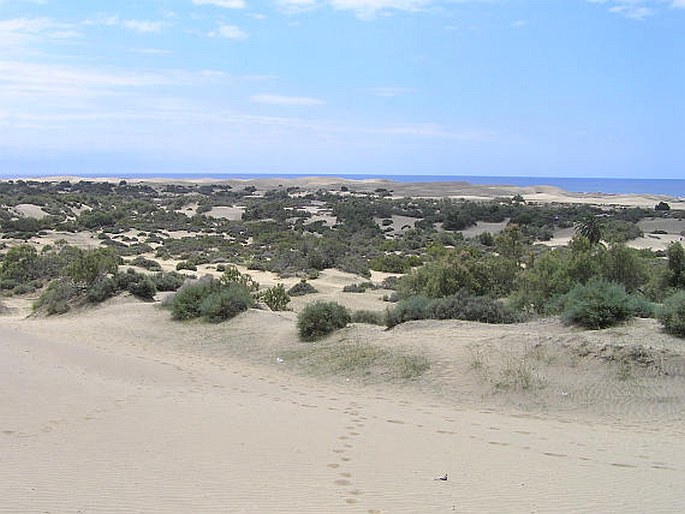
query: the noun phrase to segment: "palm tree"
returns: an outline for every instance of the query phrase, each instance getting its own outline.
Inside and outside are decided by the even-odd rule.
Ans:
[[[592,245],[596,245],[601,241],[602,235],[602,228],[597,218],[593,215],[587,215],[575,224],[575,231],[576,235],[583,237]]]

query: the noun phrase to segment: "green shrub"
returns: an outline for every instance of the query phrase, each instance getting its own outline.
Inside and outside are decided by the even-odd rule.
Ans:
[[[184,270],[197,271],[197,266],[194,264],[188,261],[181,261],[176,265],[176,269],[177,271]]]
[[[255,281],[252,278],[249,274],[243,274],[234,266],[227,266],[220,279],[222,283],[226,285],[228,284],[235,283],[239,284],[249,291],[252,292],[256,292],[259,288],[259,284]]]
[[[306,341],[314,341],[338,329],[344,328],[351,320],[350,314],[346,308],[335,302],[317,302],[312,304],[307,305],[298,316],[297,326],[302,339]]]
[[[501,302],[488,297],[474,296],[465,291],[460,291],[459,293],[440,299],[430,299],[419,296],[411,297],[398,303],[396,307],[386,312],[385,323],[388,328],[407,321],[429,319],[445,320],[454,319],[487,323],[514,323],[520,320],[520,316]]]
[[[385,324],[389,329],[399,324],[407,321],[428,319],[428,309],[432,300],[422,296],[414,296],[404,300],[400,301],[394,309],[386,311],[385,318]]]
[[[644,318],[651,318],[655,317],[657,310],[655,304],[646,298],[642,296],[632,296],[631,300],[632,304],[633,315],[637,317]]]
[[[155,284],[152,278],[146,275],[139,274],[136,278],[136,280],[131,281],[128,285],[127,290],[139,299],[148,300],[152,300],[157,291]]]
[[[353,312],[351,316],[352,322],[356,323],[360,323],[378,325],[384,325],[384,318],[382,313],[374,311],[364,310],[358,310]]]
[[[663,327],[670,333],[680,337],[685,337],[685,291],[678,291],[666,299],[663,306],[658,313],[658,318]]]
[[[130,265],[142,268],[151,271],[161,271],[162,269],[161,265],[157,261],[145,258],[141,256],[138,256],[130,261]]]
[[[350,284],[343,287],[343,292],[358,293],[364,293],[368,289],[375,289],[374,283],[369,282],[364,282],[357,284]]]
[[[449,319],[454,319],[496,324],[499,323],[514,323],[521,320],[516,313],[501,302],[484,296],[472,296],[461,290],[461,292],[446,298],[434,300],[428,307],[427,312],[429,318],[442,320]]]
[[[290,302],[290,298],[287,293],[283,284],[277,284],[277,285],[264,291],[261,295],[262,301],[273,311],[283,311],[288,309],[288,305]]]
[[[242,285],[235,283],[230,283],[211,293],[202,299],[200,306],[200,313],[206,321],[217,323],[229,319],[246,310],[253,305],[253,300],[248,290]]]
[[[154,282],[155,286],[158,291],[177,291],[182,286],[186,279],[186,277],[174,271],[166,273],[164,272],[155,274],[152,278]]]
[[[291,297],[296,296],[303,296],[309,294],[317,293],[318,291],[304,279],[299,282],[291,287],[288,291],[288,293]]]
[[[201,306],[204,299],[218,290],[220,286],[218,281],[211,279],[203,279],[184,284],[173,297],[170,302],[170,307],[173,319],[178,320],[183,320],[196,318],[202,316]]]
[[[114,296],[117,291],[117,285],[114,279],[110,277],[101,277],[88,287],[86,291],[86,301],[93,303],[100,303]]]
[[[70,281],[64,279],[52,281],[34,304],[34,310],[42,310],[49,315],[64,314],[70,310],[69,302],[77,295],[78,291]]]
[[[594,279],[585,284],[577,285],[562,298],[563,306],[562,317],[565,321],[591,329],[598,329],[610,327],[631,318],[633,314],[633,302],[623,286],[603,279]]]

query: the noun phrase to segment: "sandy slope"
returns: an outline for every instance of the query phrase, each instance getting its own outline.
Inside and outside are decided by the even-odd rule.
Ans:
[[[519,409],[515,402],[523,393],[512,393],[500,408],[486,396],[465,401],[439,386],[455,382],[476,391],[476,376],[457,370],[462,338],[492,344],[498,338],[559,336],[560,326],[523,325],[513,330],[455,323],[411,324],[389,333],[355,325],[346,336],[365,336],[384,344],[416,345],[436,362],[429,375],[416,384],[362,384],[341,377],[321,380],[295,374],[288,361],[279,364],[274,360],[284,348],[298,345],[292,314],[251,311],[221,325],[173,323],[158,306],[121,299],[89,311],[52,319],[0,318],[0,379],[4,394],[0,409],[0,512],[129,512],[134,513],[203,512],[361,512],[437,513],[446,512],[682,512],[685,502],[685,445],[681,402],[670,417],[662,413],[651,419],[635,415],[641,404],[622,413],[620,419],[603,419],[580,407],[562,412],[552,401],[543,409]],[[449,481],[433,481],[433,476],[448,472]],[[665,338],[659,344],[665,348],[674,342]]]

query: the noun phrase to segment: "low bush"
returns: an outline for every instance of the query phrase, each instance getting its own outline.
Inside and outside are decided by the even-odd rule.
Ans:
[[[393,310],[387,309],[385,316],[385,324],[389,329],[399,324],[409,321],[427,319],[428,317],[428,308],[431,304],[431,300],[422,296],[414,296],[401,301]]]
[[[520,316],[501,302],[484,296],[472,296],[462,291],[452,296],[441,299],[434,300],[428,308],[428,316],[433,319],[455,319],[485,323],[497,324],[506,323],[514,323],[520,320]]]
[[[658,313],[658,318],[665,330],[674,335],[681,337],[685,337],[685,291],[678,291],[666,299],[662,307]]]
[[[185,320],[200,317],[202,313],[201,308],[202,303],[205,298],[218,290],[220,286],[218,281],[211,279],[202,279],[195,281],[186,283],[179,289],[170,302],[170,307],[173,319],[178,320]]]
[[[197,271],[197,266],[194,264],[190,262],[186,261],[181,261],[176,265],[176,269],[177,271],[184,270]]]
[[[78,293],[72,282],[68,280],[61,279],[52,281],[34,304],[34,310],[41,310],[50,315],[64,314],[70,310],[70,302]]]
[[[287,292],[291,297],[296,296],[303,296],[309,294],[318,293],[317,289],[315,288],[305,280],[301,280],[301,281],[291,287]]]
[[[396,307],[386,311],[385,322],[386,326],[390,328],[407,321],[429,319],[443,320],[454,319],[487,323],[514,323],[521,320],[520,315],[501,302],[487,297],[470,295],[465,290],[445,298],[431,299],[420,296],[414,296],[400,301]]]
[[[343,287],[343,292],[356,293],[364,293],[368,289],[375,289],[375,285],[371,282],[363,282],[361,283],[356,283],[347,285]]]
[[[151,271],[161,271],[162,269],[161,265],[157,261],[145,258],[141,256],[138,256],[130,261],[130,265],[142,268]]]
[[[248,290],[243,286],[237,283],[223,284],[219,281],[210,277],[184,284],[169,302],[173,320],[187,320],[201,317],[210,322],[220,322],[231,318],[253,305],[253,300]]]
[[[154,282],[155,286],[158,291],[177,291],[182,286],[186,279],[186,277],[174,271],[166,273],[164,272],[155,274],[152,278]]]
[[[353,312],[351,316],[352,322],[356,323],[360,323],[378,325],[384,325],[384,318],[382,313],[374,311],[364,310],[358,310]]]
[[[314,341],[334,331],[345,327],[351,320],[350,314],[345,307],[335,302],[317,302],[312,304],[307,305],[298,316],[297,325],[301,338],[306,341]]]
[[[623,286],[603,279],[594,279],[585,284],[577,285],[562,298],[563,311],[562,318],[567,322],[591,329],[599,329],[606,328],[627,320],[633,316],[633,302]]]
[[[290,298],[287,293],[283,284],[277,284],[277,285],[264,291],[260,296],[262,301],[273,311],[281,311],[288,310],[288,305],[290,302]]]
[[[248,290],[242,285],[235,283],[230,283],[211,293],[202,299],[200,306],[200,315],[207,321],[217,323],[229,319],[246,310],[253,305],[253,300]]]

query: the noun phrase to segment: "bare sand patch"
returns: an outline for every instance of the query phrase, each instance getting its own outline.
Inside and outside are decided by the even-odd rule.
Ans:
[[[216,218],[227,219],[233,221],[240,221],[244,212],[245,212],[246,207],[242,206],[215,206],[209,211],[205,215]]]
[[[354,326],[334,337],[373,340],[375,344],[424,348],[434,367],[420,382],[366,385],[337,376],[324,380],[293,374],[288,361],[275,360],[282,348],[306,346],[296,341],[293,313],[248,312],[224,324],[176,323],[154,305],[120,299],[88,311],[53,319],[0,320],[0,381],[6,394],[0,408],[3,465],[0,469],[1,512],[66,511],[179,513],[194,512],[395,512],[399,513],[568,511],[637,512],[678,512],[682,504],[684,441],[681,396],[669,395],[647,376],[638,378],[630,391],[644,390],[635,401],[621,396],[625,381],[602,381],[584,396],[556,394],[554,355],[543,358],[550,398],[521,408],[516,402],[531,392],[513,389],[494,394],[453,396],[462,388],[483,387],[477,372],[469,370],[468,348],[475,343],[517,352],[529,341],[555,346],[557,337],[586,337],[555,323],[495,328],[456,322],[417,322],[386,333],[376,327]],[[637,324],[587,337],[626,343],[653,333],[653,327]],[[606,362],[592,354],[577,357],[575,372],[592,373]],[[669,350],[675,343],[663,337],[656,346]],[[683,382],[674,367],[668,380]],[[650,391],[663,401],[644,402]],[[446,472],[448,481],[433,480]],[[587,404],[598,405],[599,416]]]
[[[12,211],[19,216],[36,219],[42,219],[48,215],[40,206],[32,204],[18,204],[12,208]]]

